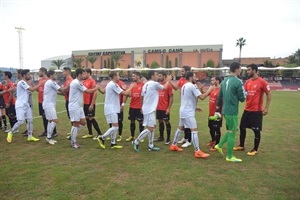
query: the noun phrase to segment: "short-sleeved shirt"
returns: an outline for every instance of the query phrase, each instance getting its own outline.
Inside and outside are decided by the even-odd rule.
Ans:
[[[185,77],[181,77],[178,81],[178,83],[177,83],[180,89],[181,89],[184,84],[187,83],[187,79],[186,81]]]
[[[159,90],[159,99],[157,109],[158,110],[166,111],[168,109],[169,105],[169,99],[172,94],[173,96],[173,89],[171,85],[169,84],[167,89]],[[163,85],[163,83],[159,83],[162,85]]]
[[[268,84],[263,78],[259,77],[258,78],[254,80],[250,79],[245,82],[244,87],[247,93],[246,101],[245,110],[250,111],[262,111],[263,102],[263,98],[264,94],[268,94],[270,92],[270,88]]]
[[[69,104],[68,106],[69,110],[70,111],[77,110],[83,107],[83,92],[87,89],[78,79],[74,79],[70,84]]]
[[[122,90],[124,90],[126,88],[126,84],[122,81],[120,79],[117,83]],[[121,94],[119,95],[120,101],[120,106],[123,102],[123,98],[125,98],[122,96],[125,96]]]
[[[216,109],[217,104],[217,100],[220,89],[219,87],[217,88],[216,88],[211,92],[209,96],[210,96],[209,101],[209,116],[214,116]],[[221,109],[220,110],[221,112]]]
[[[82,82],[84,86],[88,89],[91,89],[95,87],[96,83],[96,81],[91,77],[87,79]],[[92,98],[93,100],[94,93],[84,93],[84,104],[86,104],[90,105],[92,102]]]
[[[105,91],[105,97],[104,110],[104,114],[107,115],[113,114],[120,113],[120,103],[119,94],[123,91],[119,86],[118,84],[113,81],[110,81],[107,85]]]
[[[44,85],[46,84],[43,84],[39,86],[38,91],[38,103],[43,103],[44,97],[43,99],[44,91]],[[49,80],[49,78],[40,78],[38,82],[38,84],[39,84],[45,80]]]
[[[71,82],[73,79],[74,78],[70,77],[69,78],[68,77],[63,85],[63,87],[65,87],[69,86]],[[65,100],[68,101],[69,99],[69,93],[70,89],[69,89],[65,91]]]
[[[143,86],[146,83],[140,82],[133,88],[132,87],[131,94],[130,108],[139,109],[141,109],[142,105],[141,104],[141,94]]]
[[[7,93],[3,94],[3,98],[6,105],[7,104],[11,95],[12,95],[12,98],[10,103],[11,105],[15,105],[16,98],[15,97],[12,93]],[[6,85],[2,85],[3,92],[4,91],[5,91],[11,88],[14,88],[15,86],[16,85],[12,82],[8,80]]]
[[[202,94],[201,93],[197,87],[197,86],[189,82],[188,82],[182,86],[181,91],[181,97],[180,114],[180,118],[185,118],[194,117],[195,115],[196,108],[197,102],[197,97]]]
[[[29,93],[28,88],[30,87],[27,83],[26,81],[22,80],[20,80],[17,85],[17,98],[15,106],[17,108],[21,108],[21,107],[23,108],[30,107],[29,104]]]
[[[60,87],[56,82],[52,80],[49,80],[45,83],[44,88],[44,95],[43,108],[55,107],[56,105],[57,92],[60,88]]]
[[[159,94],[158,92],[159,90],[163,90],[164,88],[161,84],[152,80],[150,80],[144,84],[141,95],[143,96],[143,102],[142,109],[143,115],[145,115],[151,113],[155,111],[157,107],[159,98]]]

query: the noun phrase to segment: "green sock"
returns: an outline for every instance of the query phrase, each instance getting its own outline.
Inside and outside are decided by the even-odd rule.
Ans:
[[[218,145],[221,149],[223,145],[226,141],[227,142],[229,132],[226,132],[224,136],[223,136],[218,144]]]
[[[227,149],[227,156],[228,158],[232,158],[233,154],[233,150],[235,139],[235,137],[236,133],[234,132],[232,133],[228,133]]]

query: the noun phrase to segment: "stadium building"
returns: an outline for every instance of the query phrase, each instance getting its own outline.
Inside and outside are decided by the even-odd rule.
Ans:
[[[208,62],[211,67],[220,67],[222,64],[222,53],[223,45],[193,45],[189,46],[171,46],[149,47],[131,48],[109,49],[86,50],[72,51],[73,61],[82,67],[86,67],[98,69],[109,68],[119,68],[123,69],[132,68],[143,68],[147,67],[149,68],[162,67],[166,68],[181,67],[187,65],[199,68],[207,66]],[[116,63],[111,59],[113,54],[117,54],[121,55],[121,59]],[[93,63],[89,61],[91,57],[95,57]]]

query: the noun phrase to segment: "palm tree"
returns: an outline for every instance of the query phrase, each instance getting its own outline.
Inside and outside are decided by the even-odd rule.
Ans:
[[[239,58],[239,63],[241,63],[241,51],[243,46],[246,45],[246,39],[245,39],[242,37],[238,39],[236,45],[237,47],[238,45],[240,49]]]
[[[77,68],[81,68],[82,67],[81,64],[83,62],[83,58],[74,58],[75,67]]]
[[[94,68],[93,64],[96,62],[97,58],[98,57],[92,56],[88,56],[87,59],[92,65],[92,68]]]
[[[57,69],[60,69],[61,66],[65,65],[65,61],[62,59],[56,59],[58,60],[53,60],[51,61],[51,65],[53,65],[57,67]]]
[[[123,58],[122,54],[115,54],[117,53],[111,55],[111,60],[114,61],[115,64],[118,68],[119,64],[119,61],[123,61],[122,58]]]

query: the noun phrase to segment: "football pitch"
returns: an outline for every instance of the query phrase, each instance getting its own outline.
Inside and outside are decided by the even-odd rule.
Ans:
[[[224,157],[215,152],[211,152],[209,159],[196,159],[193,155],[194,150],[192,146],[185,148],[183,152],[171,152],[163,142],[156,142],[155,145],[161,147],[161,152],[148,152],[148,137],[140,146],[140,153],[135,153],[130,142],[124,141],[130,134],[128,115],[128,101],[125,107],[124,116],[123,141],[117,144],[123,145],[123,149],[109,149],[109,141],[106,142],[107,149],[100,149],[98,142],[91,139],[81,139],[82,135],[87,134],[87,127],[83,128],[76,139],[82,148],[74,149],[70,147],[70,141],[65,138],[71,127],[65,111],[63,96],[58,96],[57,109],[59,121],[57,128],[59,136],[55,139],[59,142],[54,146],[47,144],[44,137],[37,143],[29,143],[21,133],[25,130],[26,126],[22,126],[14,136],[11,144],[6,143],[6,133],[0,129],[0,199],[112,199],[192,199],[300,199],[300,92],[280,92],[272,91],[272,100],[268,115],[264,117],[262,136],[258,155],[252,157],[246,155],[247,151],[253,148],[254,133],[247,129],[246,148],[245,152],[233,152],[236,157],[243,159],[242,163],[227,163]],[[197,103],[204,111],[196,114],[201,149],[208,154],[209,148],[205,144],[211,140],[207,126],[208,106],[208,99]],[[98,93],[96,116],[102,132],[105,132],[108,128],[103,115],[103,95]],[[172,139],[178,123],[179,95],[176,91],[171,113]],[[34,137],[43,132],[42,119],[38,117],[37,94],[34,92]],[[239,113],[241,117],[245,103],[241,102]],[[225,125],[223,121],[222,136],[225,132]],[[238,145],[239,132],[236,137],[236,145]],[[226,154],[226,144],[223,149]],[[159,134],[157,129],[155,137]]]

